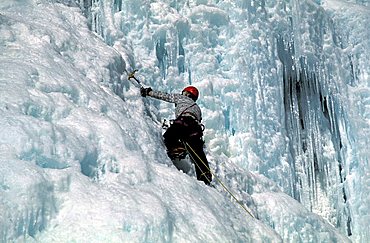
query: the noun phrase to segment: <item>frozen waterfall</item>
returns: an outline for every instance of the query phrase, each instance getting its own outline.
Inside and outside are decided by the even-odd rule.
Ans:
[[[136,0],[1,0],[0,8],[0,242],[285,242],[365,242],[369,239],[370,172],[368,147],[370,134],[370,28],[370,7],[368,1],[325,0],[320,1],[190,0],[164,0],[160,1]],[[137,76],[145,86],[168,92],[180,92],[183,87],[190,84],[197,86],[201,92],[199,104],[203,112],[206,148],[212,171],[256,218],[246,214],[216,180],[214,189],[206,186],[191,175],[177,170],[166,155],[161,136],[161,121],[173,118],[172,104],[141,98],[136,85],[127,80],[127,72],[139,69]]]

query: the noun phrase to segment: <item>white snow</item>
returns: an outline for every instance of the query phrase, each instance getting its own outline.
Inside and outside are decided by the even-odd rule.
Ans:
[[[135,1],[12,0],[1,0],[0,8],[0,242],[350,242],[366,242],[369,236],[370,174],[368,145],[369,139],[370,52],[369,7],[367,1],[253,1]],[[173,118],[173,105],[140,96],[137,84],[128,81],[126,71],[138,70],[137,76],[145,86],[169,92],[179,92],[188,84],[196,85],[202,93],[199,102],[203,112],[207,156],[215,176],[214,189],[197,180],[193,173],[186,174],[176,169],[166,154],[161,135],[162,120]],[[224,190],[223,185],[243,204],[248,213]]]

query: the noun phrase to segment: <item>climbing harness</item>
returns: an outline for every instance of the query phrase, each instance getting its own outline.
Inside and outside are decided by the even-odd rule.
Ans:
[[[225,190],[225,191],[229,193],[232,197],[247,213],[254,218],[256,217],[249,211],[247,209],[233,194],[224,184],[210,169],[206,164],[194,150],[189,144],[188,142],[184,141],[183,142],[186,149],[186,151],[188,147],[197,157],[209,171],[213,176],[221,185]],[[200,167],[195,162],[194,164],[202,171]],[[191,157],[194,162],[194,159],[189,151],[188,152]],[[206,176],[206,178],[210,184],[211,182]],[[203,172],[202,175],[203,175],[207,172]]]

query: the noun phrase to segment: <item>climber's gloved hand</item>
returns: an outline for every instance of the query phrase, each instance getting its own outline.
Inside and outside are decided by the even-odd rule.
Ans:
[[[146,97],[149,93],[151,90],[152,92],[152,88],[150,87],[147,88],[141,87],[140,92],[142,97]]]

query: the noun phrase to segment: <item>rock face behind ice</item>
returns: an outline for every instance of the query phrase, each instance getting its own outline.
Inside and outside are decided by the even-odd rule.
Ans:
[[[352,143],[360,146],[364,140],[360,135],[353,135],[346,130],[358,120],[367,135],[366,104],[364,116],[360,116],[361,107],[352,110],[353,119],[349,119],[346,101],[353,102],[355,94],[361,94],[359,101],[365,101],[369,93],[366,86],[359,91],[356,87],[366,80],[370,71],[363,63],[370,49],[363,44],[353,49],[337,44],[343,33],[351,34],[349,26],[338,33],[327,13],[311,1],[297,2],[197,1],[151,2],[145,1],[90,1],[2,0],[0,7],[0,242],[51,242],[323,242],[347,242],[346,234],[352,233],[355,241],[364,242],[366,221],[366,188],[356,184],[365,181],[369,168],[360,161],[367,158],[365,145],[354,148]],[[130,71],[139,68],[138,78],[146,85],[166,91],[179,92],[185,85],[194,84],[201,90],[200,105],[204,113],[206,148],[212,169],[217,176],[257,219],[253,218],[234,201],[216,179],[214,188],[207,187],[192,176],[178,171],[167,157],[161,138],[160,124],[163,118],[172,117],[173,106],[140,97],[136,83],[127,82],[126,70]],[[356,76],[351,84],[355,91],[345,88],[350,76]],[[332,15],[342,24],[347,14],[336,15]],[[354,71],[347,71],[348,54]],[[323,72],[317,77],[311,74],[318,68]],[[350,92],[349,98],[340,92]]]

